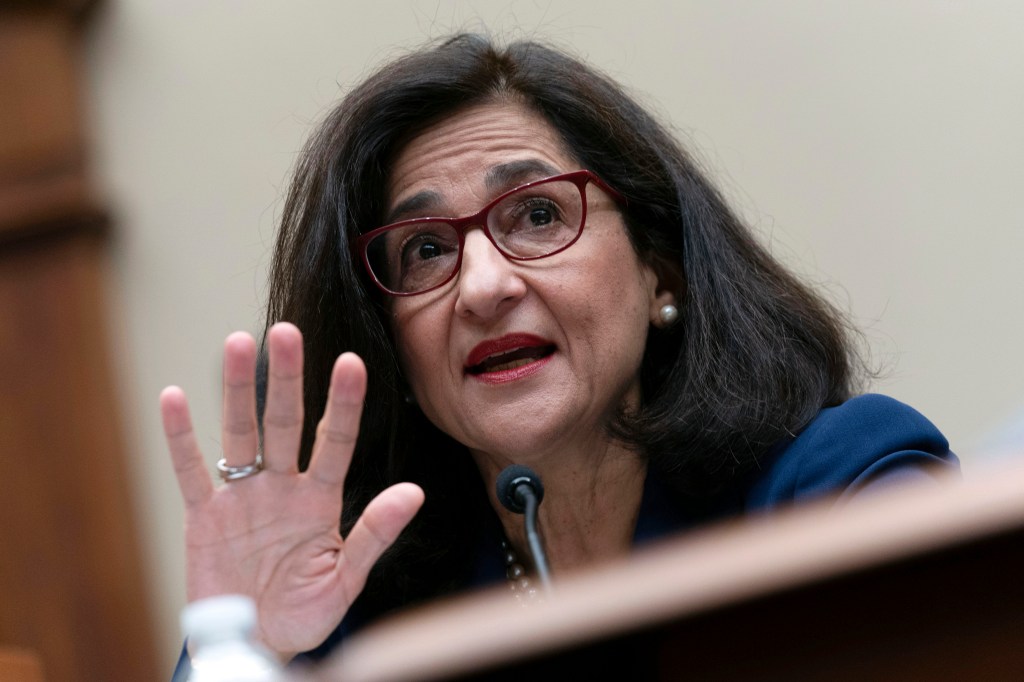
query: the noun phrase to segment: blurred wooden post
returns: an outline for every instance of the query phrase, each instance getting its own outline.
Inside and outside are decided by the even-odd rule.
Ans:
[[[0,682],[44,682],[43,670],[38,656],[30,652],[24,650],[0,646]]]
[[[158,679],[151,615],[145,591],[108,346],[104,279],[108,221],[90,191],[86,162],[86,141],[80,95],[80,32],[90,3],[66,1],[0,2],[0,520],[0,643],[37,651],[49,682]]]

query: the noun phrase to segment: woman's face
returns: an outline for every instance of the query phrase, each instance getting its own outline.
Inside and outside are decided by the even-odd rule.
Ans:
[[[479,228],[467,231],[460,274],[442,288],[415,296],[392,299],[392,322],[404,372],[420,408],[434,424],[475,452],[488,453],[499,465],[507,461],[536,462],[545,455],[604,438],[603,426],[621,405],[639,401],[639,375],[648,329],[663,304],[673,302],[671,293],[660,291],[655,273],[636,256],[615,202],[592,183],[587,188],[588,209],[585,229],[577,242],[561,253],[537,261],[511,262],[502,256]],[[416,207],[400,218],[472,215],[503,191],[530,181],[580,169],[553,129],[542,117],[520,104],[480,105],[443,120],[412,140],[395,159],[388,189],[388,213],[401,203]],[[512,362],[497,358],[511,352]]]

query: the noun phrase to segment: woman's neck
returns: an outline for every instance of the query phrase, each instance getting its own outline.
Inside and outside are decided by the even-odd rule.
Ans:
[[[538,515],[538,523],[553,574],[563,573],[626,554],[630,548],[637,521],[646,475],[646,461],[635,453],[613,443],[605,443],[603,453],[592,450],[571,454],[563,452],[553,461],[522,462],[535,470],[543,482],[544,496]],[[492,484],[487,486],[489,498],[499,517],[507,537],[520,556],[528,556],[522,515],[509,512],[498,502]],[[485,481],[492,482],[509,462],[475,451],[474,455]]]

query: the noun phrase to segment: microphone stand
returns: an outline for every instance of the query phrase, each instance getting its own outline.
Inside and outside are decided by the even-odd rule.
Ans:
[[[511,512],[524,515],[525,531],[530,552],[545,594],[551,595],[551,577],[544,547],[538,532],[537,513],[539,505],[543,498],[544,490],[538,475],[529,468],[521,465],[511,465],[503,470],[497,478],[496,485],[497,496],[502,505]]]
[[[551,592],[551,579],[546,557],[537,528],[537,513],[539,506],[539,501],[531,486],[527,484],[518,484],[514,494],[524,500],[524,524],[529,548],[539,577],[545,593],[550,596]]]

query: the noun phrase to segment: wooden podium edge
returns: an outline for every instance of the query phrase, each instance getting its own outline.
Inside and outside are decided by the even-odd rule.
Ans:
[[[835,509],[828,500],[765,516],[725,522],[642,551],[625,560],[594,569],[557,583],[555,594],[543,605],[519,609],[503,587],[412,610],[381,622],[350,638],[337,658],[317,672],[315,679],[354,682],[421,680],[463,674],[732,605],[804,585],[840,577],[1024,527],[1024,465],[1018,464],[970,480],[882,491]]]

